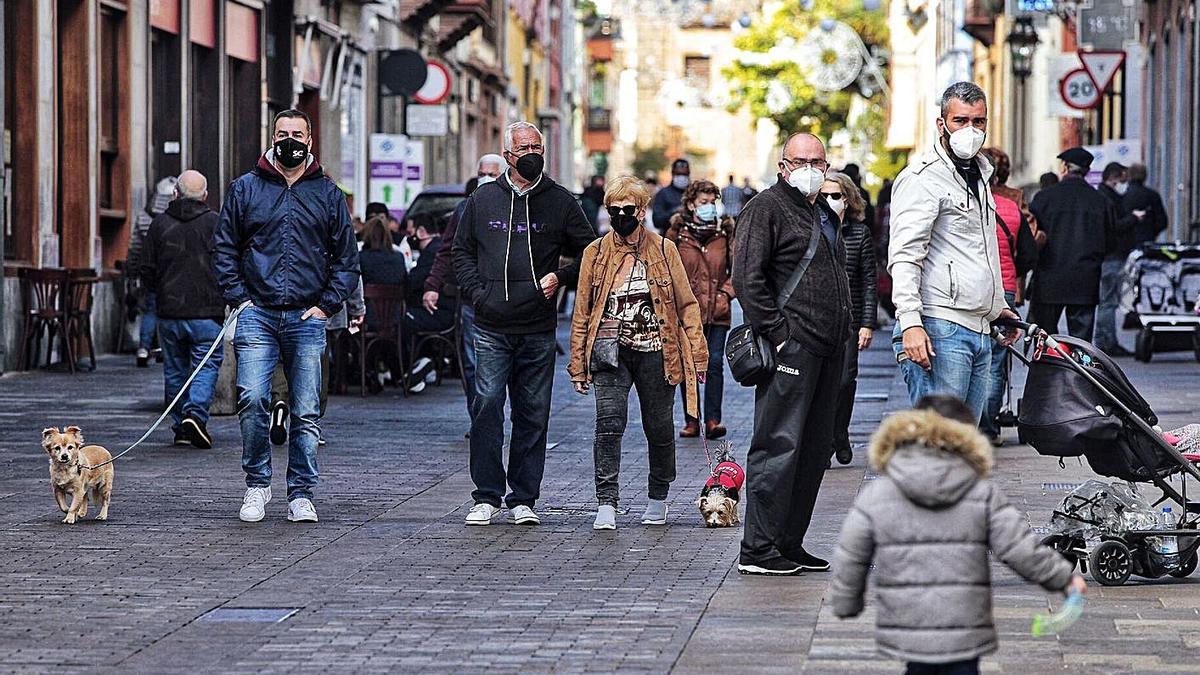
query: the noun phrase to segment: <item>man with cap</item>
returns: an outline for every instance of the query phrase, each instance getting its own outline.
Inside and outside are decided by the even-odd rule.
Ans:
[[[1080,147],[1073,147],[1057,156],[1062,162],[1060,183],[1039,192],[1034,198],[1030,207],[1047,239],[1034,273],[1029,320],[1054,333],[1065,310],[1070,335],[1088,341],[1092,340],[1095,324],[1095,312],[1099,297],[1101,267],[1106,254],[1115,248],[1118,236],[1117,215],[1114,206],[1086,182],[1085,178],[1094,159],[1092,154]]]
[[[669,221],[671,216],[678,211],[682,203],[683,194],[690,182],[690,166],[687,160],[680,158],[673,162],[671,168],[672,177],[670,182],[656,192],[652,204],[652,220],[655,228],[661,233],[665,233],[669,227]]]

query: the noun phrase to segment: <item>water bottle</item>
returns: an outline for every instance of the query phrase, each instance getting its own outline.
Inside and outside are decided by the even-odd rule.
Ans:
[[[1163,529],[1175,529],[1176,522],[1175,524],[1173,517],[1171,506],[1164,506],[1161,511],[1161,525]]]
[[[1161,542],[1161,552],[1165,555],[1174,555],[1178,553],[1178,545],[1176,536],[1164,536],[1160,538]],[[1163,528],[1172,530],[1176,528],[1176,524],[1174,520],[1171,507],[1165,505],[1162,509]]]

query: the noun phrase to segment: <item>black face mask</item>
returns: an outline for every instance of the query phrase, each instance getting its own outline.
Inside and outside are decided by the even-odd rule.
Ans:
[[[288,169],[292,169],[301,165],[307,158],[309,151],[308,146],[304,143],[294,138],[288,137],[275,142],[274,147],[274,158],[282,166]]]
[[[517,158],[514,166],[520,176],[527,181],[532,181],[538,178],[542,173],[544,166],[544,156],[538,153],[530,153]]]
[[[628,215],[623,213],[611,217],[610,222],[612,229],[619,235],[623,237],[627,237],[636,231],[640,225],[640,223],[636,215]]]

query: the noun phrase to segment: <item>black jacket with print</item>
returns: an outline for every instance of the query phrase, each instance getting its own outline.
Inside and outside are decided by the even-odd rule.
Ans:
[[[557,322],[557,309],[553,298],[545,298],[539,283],[545,275],[556,272],[560,286],[574,286],[578,276],[578,260],[560,267],[560,257],[578,258],[586,246],[596,238],[596,233],[572,194],[543,174],[526,192],[519,194],[505,175],[479,188],[467,200],[453,243],[453,262],[461,296],[474,306],[477,324],[489,330],[509,334],[527,334],[554,330]]]

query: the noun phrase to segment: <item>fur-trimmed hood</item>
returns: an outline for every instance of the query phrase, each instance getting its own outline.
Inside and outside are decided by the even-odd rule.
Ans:
[[[930,411],[906,411],[888,417],[873,436],[869,452],[869,460],[873,469],[890,477],[910,500],[927,507],[940,507],[957,503],[978,480],[990,472],[994,460],[987,440],[974,427],[948,419]]]

